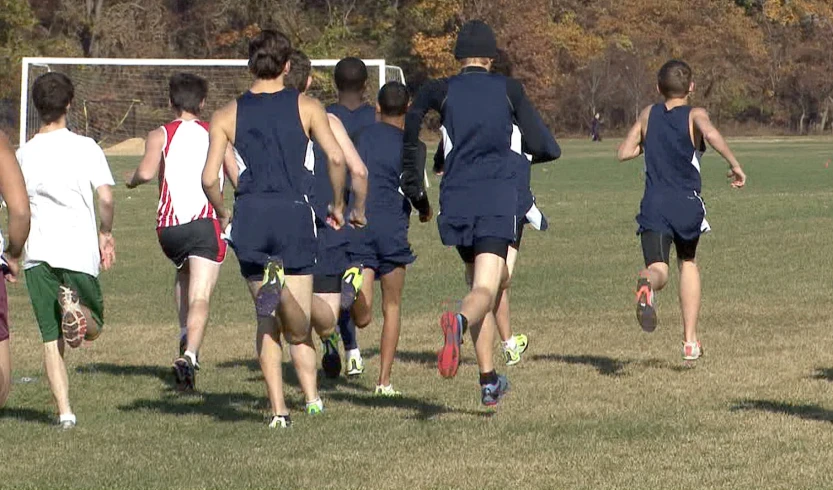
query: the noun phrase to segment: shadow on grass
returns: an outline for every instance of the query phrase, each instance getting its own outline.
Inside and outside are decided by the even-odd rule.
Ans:
[[[195,393],[190,396],[182,396],[174,393],[163,395],[162,399],[144,399],[136,400],[127,405],[118,406],[119,410],[127,412],[150,411],[171,415],[202,415],[209,416],[220,422],[261,421],[266,420],[262,412],[265,407],[265,400],[248,393],[236,392],[232,393]]]
[[[797,404],[768,400],[743,400],[735,402],[729,411],[761,411],[794,416],[804,420],[827,422],[833,422],[833,411],[824,408],[818,405],[812,404]]]
[[[218,368],[227,369],[239,368],[243,367],[252,373],[256,373],[256,375],[246,378],[247,382],[263,383],[264,381],[258,359],[252,358],[240,358],[218,364]],[[327,390],[339,387],[356,388],[361,388],[362,385],[343,375],[333,379],[325,377],[323,370],[318,369],[318,376],[319,388],[322,390]],[[294,368],[290,362],[282,362],[282,374],[284,383],[295,388],[300,388],[300,384]]]
[[[394,361],[399,362],[428,365],[435,365],[437,362],[437,351],[409,351],[397,350]],[[362,355],[364,359],[371,359],[379,356],[380,352],[379,348],[372,348],[370,349],[362,350]],[[463,364],[467,360],[461,360]]]
[[[833,381],[833,368],[817,368],[815,373],[812,376],[813,379]]]
[[[105,363],[92,363],[76,367],[76,373],[101,373],[116,376],[139,376],[156,378],[164,382],[171,388],[175,388],[175,381],[173,376],[172,367],[168,366],[150,365],[137,365]]]
[[[55,423],[55,419],[51,413],[44,411],[36,410],[25,408],[0,408],[0,419],[14,419],[23,422],[41,423],[47,425],[51,425]]]
[[[368,408],[394,408],[415,411],[414,415],[406,418],[422,421],[431,421],[444,414],[458,413],[487,418],[494,415],[496,411],[482,411],[460,410],[444,405],[417,398],[405,396],[394,398],[374,396],[370,394],[342,393],[331,393],[327,398],[333,400],[346,402],[358,406]]]
[[[605,356],[580,355],[576,356],[572,355],[565,355],[548,354],[544,355],[534,355],[531,359],[535,361],[544,361],[557,362],[574,365],[585,365],[593,367],[601,375],[615,377],[629,375],[624,369],[629,366],[634,366],[642,368],[651,368],[666,369],[677,372],[686,372],[692,368],[685,365],[675,365],[659,359],[635,360],[637,359],[618,359]]]

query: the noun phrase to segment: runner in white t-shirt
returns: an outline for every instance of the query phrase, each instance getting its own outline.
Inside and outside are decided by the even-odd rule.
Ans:
[[[208,123],[200,120],[199,116],[207,94],[208,84],[202,77],[187,73],[178,73],[171,77],[169,83],[170,104],[176,115],[176,119],[150,132],[146,141],[145,154],[137,169],[127,179],[127,187],[132,189],[151,180],[158,174],[160,196],[157,208],[157,234],[162,250],[177,268],[174,291],[180,324],[180,354],[173,364],[178,390],[194,390],[195,373],[199,366],[197,359],[208,319],[210,296],[216,284],[227,247],[215,210],[208,201],[202,187],[202,174],[209,145]],[[230,148],[226,156],[226,166],[235,160]]]
[[[17,154],[25,180],[31,211],[31,230],[25,248],[24,266],[27,286],[44,344],[45,365],[50,386],[59,410],[60,424],[65,429],[73,428],[77,422],[69,404],[67,375],[63,357],[65,344],[76,348],[85,340],[94,341],[102,331],[104,306],[98,278],[100,267],[107,269],[115,262],[115,246],[112,234],[114,207],[112,191],[113,179],[104,153],[94,140],[70,132],[66,125],[66,113],[73,99],[74,89],[69,77],[53,71],[35,79],[32,91],[33,102],[43,123],[38,134],[20,148]],[[100,223],[97,228],[93,189],[97,195]]]

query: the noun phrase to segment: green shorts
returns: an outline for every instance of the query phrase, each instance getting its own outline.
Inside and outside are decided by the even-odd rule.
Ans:
[[[102,294],[99,282],[97,278],[84,273],[51,267],[47,263],[42,263],[25,271],[26,283],[33,309],[44,343],[55,341],[61,337],[61,323],[62,317],[58,297],[59,287],[64,284],[77,292],[81,304],[90,310],[93,319],[101,331],[103,327],[103,317],[104,307]]]

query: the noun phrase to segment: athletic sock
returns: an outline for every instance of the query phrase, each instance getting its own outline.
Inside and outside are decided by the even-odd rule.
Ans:
[[[71,413],[67,414],[64,414],[60,415],[59,420],[60,423],[67,422],[77,423],[77,420],[75,414]]]
[[[461,321],[461,337],[463,336],[467,333],[468,325],[468,320],[462,313],[458,313],[459,317]]]
[[[495,370],[493,370],[487,373],[480,373],[480,385],[495,384],[498,382],[498,377]]]
[[[349,310],[342,310],[339,316],[338,326],[339,332],[341,335],[345,350],[351,350],[358,349],[358,346],[356,334],[356,326],[351,317]]]
[[[315,406],[320,410],[324,409],[323,408],[323,403],[320,397],[319,397],[314,400],[306,402],[306,408],[308,408],[311,406]]]
[[[359,348],[354,348],[356,349],[350,349],[346,351],[346,355],[348,359],[353,358],[361,358],[361,354]]]
[[[187,327],[181,327],[180,330],[180,340],[187,338]]]
[[[197,358],[196,354],[190,351],[186,350],[184,354],[185,357],[189,358],[194,366],[198,365],[197,364]]]
[[[517,348],[517,344],[514,336],[509,336],[511,337],[507,340],[503,342],[504,349],[509,350],[513,350]]]

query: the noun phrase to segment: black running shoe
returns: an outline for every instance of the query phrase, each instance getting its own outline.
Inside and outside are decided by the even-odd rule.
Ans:
[[[327,378],[334,379],[339,377],[342,367],[342,363],[338,348],[340,336],[335,332],[327,338],[322,338],[322,348],[323,352],[322,363],[322,367]]]
[[[187,392],[195,390],[195,384],[196,370],[194,365],[191,360],[186,355],[177,359],[174,363],[173,369],[176,382],[177,391]]]

